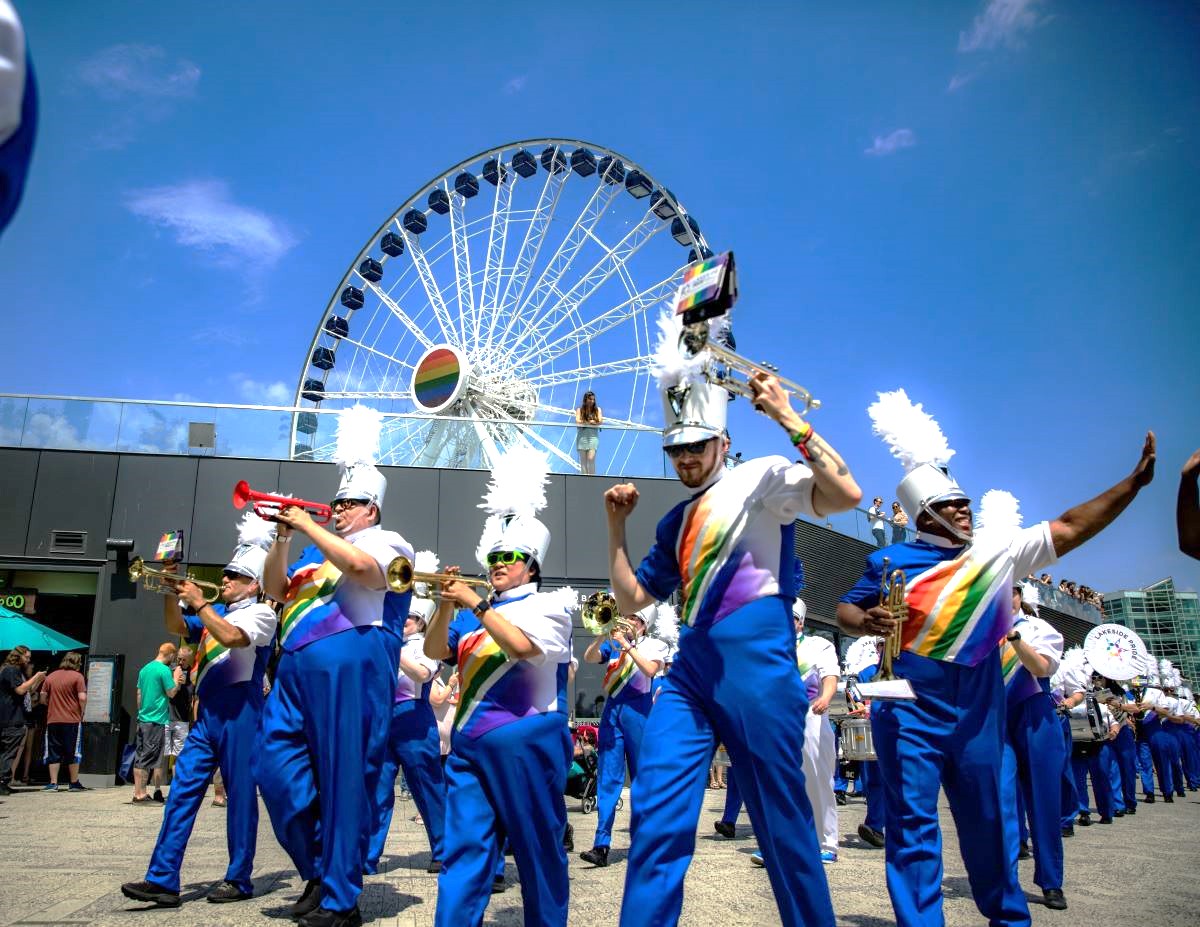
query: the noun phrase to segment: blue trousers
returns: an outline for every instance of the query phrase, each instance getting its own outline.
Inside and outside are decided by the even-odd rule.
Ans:
[[[1061,825],[1062,829],[1072,829],[1078,812],[1079,800],[1071,757],[1073,746],[1070,730],[1069,717],[1060,714],[1059,719],[1061,725],[1064,744],[1060,791]]]
[[[375,811],[365,867],[366,872],[375,873],[382,855],[394,810],[395,798],[395,783],[399,769],[403,768],[406,781],[427,833],[433,860],[442,860],[445,810],[445,783],[440,754],[440,739],[436,719],[428,702],[422,698],[393,703],[387,749],[383,762],[375,799]]]
[[[1186,781],[1187,788],[1196,789],[1200,783],[1195,766],[1195,742],[1191,733],[1191,727],[1180,724],[1170,724],[1167,729],[1177,741],[1180,757],[1180,764],[1183,776],[1177,780],[1177,791],[1181,791]]]
[[[1072,762],[1079,801],[1078,814],[1085,814],[1089,812],[1087,780],[1090,775],[1097,811],[1102,818],[1112,818],[1114,811],[1114,804],[1108,762],[1109,743],[1103,743],[1098,749],[1094,749],[1087,755],[1072,755]]]
[[[643,733],[652,702],[650,693],[642,697],[616,703],[609,699],[604,706],[598,733],[597,826],[594,842],[595,847],[609,847],[617,803],[624,785],[627,764],[631,781],[636,779]]]
[[[481,924],[490,897],[493,877],[503,872],[502,848],[506,837],[511,847],[521,882],[525,927],[563,927],[567,921],[569,882],[563,839],[566,824],[565,785],[573,751],[565,714],[550,712],[508,723],[472,739],[456,732],[446,766],[447,792],[443,868],[439,877],[435,927],[457,927]]]
[[[1063,885],[1063,848],[1061,830],[1061,778],[1065,754],[1061,725],[1051,700],[1047,695],[1040,693],[1024,700],[1008,711],[1006,765],[1019,792],[1020,804],[1028,816],[1035,863],[1034,882],[1042,889],[1061,889]],[[1017,816],[1023,825],[1024,813]]]
[[[1101,761],[1109,779],[1110,791],[1114,813],[1123,813],[1125,809],[1124,799],[1119,766],[1116,759],[1116,752],[1111,741],[1102,752]]]
[[[905,651],[895,663],[896,675],[911,681],[918,697],[915,702],[876,702],[872,707],[872,725],[885,796],[887,828],[886,868],[889,891],[899,927],[942,927],[942,842],[938,819],[939,789],[944,786],[960,837],[960,848],[976,905],[991,925],[1029,925],[1031,921],[1026,898],[1018,883],[1015,789],[1005,787],[1003,765],[1004,724],[1006,706],[998,648],[974,667],[935,661]]]
[[[620,922],[623,927],[676,924],[682,908],[684,877],[694,852],[696,829],[704,798],[707,774],[717,737],[725,745],[732,762],[731,770],[754,825],[783,925],[833,926],[834,918],[810,804],[805,789],[801,755],[808,702],[795,662],[795,641],[789,601],[775,596],[752,601],[707,629],[681,628],[679,652],[647,722],[637,779],[633,783],[632,836]],[[763,692],[769,693],[770,710],[764,711]]]
[[[233,686],[217,695],[208,696],[201,702],[200,713],[177,760],[160,831],[145,879],[171,891],[179,892],[179,871],[195,820],[215,771],[220,769],[226,788],[228,804],[226,822],[229,865],[224,878],[248,894],[254,890],[251,879],[258,825],[258,803],[252,769],[263,702],[261,685],[248,682]]]
[[[323,908],[345,912],[355,906],[362,887],[362,877],[381,768],[386,751],[398,656],[395,636],[379,627],[348,629],[281,656],[274,685],[264,709],[255,772],[276,836],[304,880],[321,879]]]
[[[1155,792],[1154,777],[1154,770],[1149,738],[1147,734],[1144,738],[1136,740],[1136,753],[1137,767],[1144,795],[1148,797],[1153,797]]]
[[[877,831],[886,833],[885,791],[882,783],[879,778],[878,764],[874,761],[862,761],[859,765],[858,787],[864,793],[867,808],[864,824]]]
[[[1113,756],[1119,772],[1120,790],[1125,812],[1137,808],[1137,761],[1136,756],[1137,746],[1133,730],[1127,724],[1123,724],[1119,733],[1111,745]]]
[[[732,766],[727,768],[726,783],[726,800],[721,819],[725,823],[736,824],[743,806],[743,800],[737,785],[737,778]]]
[[[1144,729],[1148,730],[1151,754],[1160,789],[1164,797],[1170,797],[1175,791],[1174,765],[1177,758],[1178,743],[1165,729],[1161,723],[1155,719],[1144,723]]]

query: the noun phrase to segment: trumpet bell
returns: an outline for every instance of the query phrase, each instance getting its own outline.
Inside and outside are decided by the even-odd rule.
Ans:
[[[220,595],[220,588],[217,584],[199,579],[189,572],[186,576],[147,566],[143,558],[135,557],[130,563],[128,574],[132,582],[141,584],[146,591],[164,595],[177,594],[179,582],[187,581],[201,588],[205,594],[205,601],[209,603],[216,602]]]
[[[447,573],[435,573],[415,571],[411,560],[403,555],[399,555],[390,562],[386,571],[386,580],[390,590],[401,594],[411,591],[416,583],[434,584],[452,582],[459,582],[481,588],[491,588],[490,582],[483,578]]]
[[[581,612],[582,624],[596,636],[601,636],[619,630],[629,633],[632,629],[631,624],[622,617],[615,597],[609,593],[601,591],[591,594],[584,602]]]

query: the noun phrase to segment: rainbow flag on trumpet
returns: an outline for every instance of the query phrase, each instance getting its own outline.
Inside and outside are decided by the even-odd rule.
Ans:
[[[908,615],[902,626],[902,646],[904,650],[946,662],[975,665],[989,655],[1013,625],[1011,601],[1013,560],[1007,547],[984,550],[970,547],[958,557],[939,563],[908,580],[906,594]]]

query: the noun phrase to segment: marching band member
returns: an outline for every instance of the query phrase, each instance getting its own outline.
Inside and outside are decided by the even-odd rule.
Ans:
[[[1172,670],[1169,659],[1156,663],[1140,702],[1145,712],[1142,718],[1142,729],[1149,743],[1153,765],[1164,802],[1173,804],[1175,790],[1174,763],[1178,745],[1170,733],[1165,729],[1164,722],[1170,715],[1170,703],[1163,689]],[[1152,791],[1145,799],[1147,803],[1153,803],[1154,797]]]
[[[844,597],[836,612],[841,629],[850,635],[900,633],[902,650],[893,671],[912,684],[917,700],[876,702],[872,710],[872,726],[887,808],[887,882],[899,926],[942,925],[942,857],[937,808],[940,784],[946,789],[959,831],[959,842],[975,902],[981,912],[995,925],[1030,924],[1028,904],[1018,884],[1015,794],[1003,787],[1001,767],[1005,700],[998,644],[1012,627],[1011,592],[1014,577],[1039,569],[1084,543],[1117,517],[1153,475],[1155,437],[1148,433],[1141,458],[1131,475],[1099,496],[1050,521],[1002,538],[996,531],[988,541],[974,538],[969,498],[945,468],[953,453],[936,422],[900,390],[884,395],[869,409],[875,428],[908,471],[895,493],[918,533],[917,540],[893,545],[868,555],[864,575]],[[902,625],[879,603],[885,556],[907,575],[907,618]]]
[[[877,760],[859,760],[858,781],[857,786],[866,804],[866,816],[857,831],[859,838],[873,848],[882,848],[885,844],[886,815],[884,808],[885,798],[883,786],[879,776]],[[879,662],[885,638],[866,636],[859,639],[846,650],[846,662],[843,669],[849,686],[852,677],[859,682],[865,683],[870,681],[879,673]],[[855,703],[851,717],[869,717],[870,699],[864,704]]]
[[[598,738],[597,827],[592,849],[582,852],[579,858],[598,867],[607,866],[616,806],[624,784],[627,764],[631,782],[636,781],[641,743],[646,721],[653,703],[652,681],[662,669],[667,655],[666,645],[645,632],[657,605],[653,604],[626,619],[633,630],[629,637],[619,629],[608,635],[596,637],[584,653],[586,663],[607,663],[603,684],[607,696],[600,721]]]
[[[1108,741],[1116,734],[1117,727],[1107,705],[1097,699],[1097,705],[1106,733],[1106,740],[1073,741],[1071,760],[1078,801],[1076,825],[1091,826],[1087,782],[1090,774],[1100,824],[1112,824],[1115,806],[1107,762]],[[1064,681],[1065,706],[1077,717],[1086,717],[1087,709],[1085,702],[1089,693],[1093,694],[1098,680],[1081,648],[1073,648],[1064,654],[1063,662],[1071,668]]]
[[[1188,708],[1189,700],[1185,700],[1180,693],[1182,678],[1178,669],[1173,669],[1169,687],[1165,689],[1165,693],[1172,702],[1172,716],[1167,727],[1168,733],[1175,738],[1178,746],[1179,762],[1176,768],[1176,783],[1177,795],[1185,797],[1184,785],[1188,790],[1195,791],[1200,783],[1195,764],[1195,746],[1190,734]]]
[[[1127,683],[1113,683],[1110,687],[1116,696],[1109,704],[1119,722],[1119,730],[1111,745],[1111,754],[1116,770],[1114,793],[1119,795],[1125,815],[1137,814],[1137,748],[1133,715],[1138,708]]]
[[[727,394],[691,372],[677,347],[679,330],[665,320],[656,365],[665,413],[664,447],[682,484],[694,493],[660,520],[652,548],[635,571],[626,548],[626,524],[639,499],[634,484],[612,486],[605,495],[609,535],[611,587],[623,612],[634,612],[681,589],[679,651],[646,726],[639,775],[632,788],[632,837],[621,917],[622,926],[675,923],[682,907],[684,877],[694,851],[696,825],[704,799],[704,781],[716,737],[726,746],[762,850],[783,924],[829,925],[834,919],[803,774],[795,760],[794,746],[803,742],[808,703],[796,666],[789,603],[795,597],[793,520],[800,514],[821,517],[853,507],[862,494],[837,454],[792,408],[777,379],[757,373],[751,381],[755,404],[782,427],[812,466],[793,464],[781,456],[746,461],[732,470],[725,470]],[[772,712],[760,711],[763,690],[771,693]]]
[[[378,782],[386,752],[404,619],[410,595],[387,590],[386,567],[398,555],[413,559],[413,548],[402,536],[379,526],[387,479],[375,467],[382,418],[379,413],[359,405],[339,413],[336,458],[341,467],[341,481],[333,502],[333,531],[317,525],[303,506],[284,506],[275,517],[279,527],[265,567],[267,593],[284,603],[279,633],[282,649],[272,691],[263,715],[256,774],[277,837],[307,885],[290,913],[305,927],[360,925],[358,904]],[[288,545],[294,532],[311,542],[288,567]]]
[[[437,720],[430,702],[430,691],[441,664],[424,655],[424,633],[436,607],[425,582],[414,586],[404,630],[404,640],[399,659],[399,672],[392,711],[387,748],[376,797],[376,813],[364,870],[371,875],[377,871],[392,819],[395,801],[395,781],[401,768],[429,840],[432,857],[426,872],[435,873],[441,870],[445,809],[445,785],[440,753],[440,739]],[[418,551],[413,568],[425,574],[437,571],[437,557],[432,551]]]
[[[1012,605],[1015,622],[1001,647],[1001,669],[1004,677],[1006,704],[1005,742],[1005,764],[1029,820],[1035,864],[1034,881],[1042,890],[1046,907],[1057,910],[1065,909],[1062,834],[1061,779],[1066,753],[1060,721],[1049,693],[1049,678],[1057,669],[1062,656],[1063,636],[1051,625],[1036,615],[1036,588],[1029,587],[1028,596],[1019,585],[1012,588]]]
[[[831,727],[826,713],[835,694],[840,676],[840,666],[834,644],[823,637],[804,634],[804,627],[807,609],[803,600],[797,597],[792,606],[796,638],[795,650],[796,660],[810,705],[805,720],[805,734],[801,753],[806,792],[813,810],[816,833],[820,844],[820,858],[823,863],[836,863],[838,841],[837,806],[834,799],[833,778],[836,765],[836,745]],[[766,859],[756,851],[751,858],[756,864],[763,865]]]
[[[239,544],[223,572],[219,604],[208,604],[200,587],[181,577],[177,585],[178,595],[164,598],[164,621],[169,631],[186,636],[197,648],[194,675],[199,706],[197,720],[177,761],[161,828],[144,881],[124,884],[121,892],[130,899],[172,907],[179,905],[180,868],[195,819],[215,770],[221,769],[228,795],[227,840],[230,861],[224,879],[206,895],[210,902],[236,902],[253,897],[252,873],[258,825],[258,801],[251,767],[263,705],[263,677],[276,627],[276,614],[259,600],[267,545],[271,544],[274,526],[248,512],[239,525]]]
[[[524,446],[513,448],[496,461],[483,507],[489,512],[476,557],[487,570],[495,598],[483,599],[465,582],[448,582],[425,638],[425,655],[457,666],[461,679],[461,693],[454,724],[452,749],[446,764],[447,800],[443,866],[439,879],[435,924],[441,927],[481,923],[503,856],[501,848],[507,838],[519,871],[526,925],[566,925],[568,905],[567,857],[563,846],[566,822],[564,790],[572,755],[566,685],[571,655],[571,612],[577,596],[570,588],[541,593],[541,572],[551,539],[549,531],[534,515],[545,506],[546,458]],[[453,607],[464,610],[451,622]]]

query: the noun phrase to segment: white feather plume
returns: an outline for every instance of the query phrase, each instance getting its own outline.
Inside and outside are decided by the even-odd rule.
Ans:
[[[434,573],[438,570],[439,561],[436,553],[431,550],[422,550],[415,553],[413,564],[414,572],[425,573]],[[430,595],[429,582],[414,582],[413,594],[427,599]]]
[[[573,587],[566,586],[548,591],[544,591],[540,595],[547,599],[550,607],[569,613],[578,609],[580,602],[580,595]]]
[[[333,461],[345,467],[363,464],[374,465],[379,456],[380,441],[383,419],[382,413],[361,404],[356,404],[339,412],[336,431],[336,446],[332,456]]]
[[[936,420],[923,410],[922,403],[913,404],[903,389],[878,394],[878,399],[868,407],[868,414],[872,420],[874,433],[885,441],[890,451],[901,463],[907,472],[922,464],[931,463],[945,467],[956,452],[948,446],[946,438]]]
[[[548,482],[549,463],[545,453],[523,444],[518,444],[511,447],[495,460],[491,472],[491,478],[479,507],[491,515],[510,516],[534,516],[547,505],[545,488]]]
[[[659,338],[655,351],[650,363],[650,370],[661,389],[704,382],[703,372],[708,357],[703,351],[692,357],[686,356],[680,347],[680,337],[682,330],[682,323],[679,317],[661,313],[657,322]]]
[[[247,510],[238,524],[238,546],[256,546],[268,550],[272,545],[276,532],[276,523],[259,517],[253,510]]]
[[[1036,615],[1041,602],[1040,597],[1040,592],[1037,584],[1025,582],[1021,585],[1022,591],[1022,599],[1023,603],[1031,607]]]
[[[863,636],[855,640],[846,651],[843,669],[845,675],[856,675],[868,667],[876,664],[879,660],[878,645],[882,638],[877,636]]]
[[[674,646],[678,643],[679,631],[678,615],[674,606],[666,602],[659,602],[656,607],[653,621],[647,632],[670,646]]]
[[[1064,651],[1058,668],[1051,678],[1051,688],[1061,688],[1070,677],[1086,671],[1087,662],[1086,655],[1082,647],[1076,646]]]
[[[486,564],[486,557],[495,544],[499,542],[503,536],[504,528],[504,520],[498,515],[490,515],[485,521],[475,554],[477,563]]]
[[[980,534],[987,534],[1006,539],[1011,537],[1020,528],[1023,519],[1019,509],[1019,502],[1012,493],[1004,490],[989,490],[981,496],[975,522],[975,531]]]

